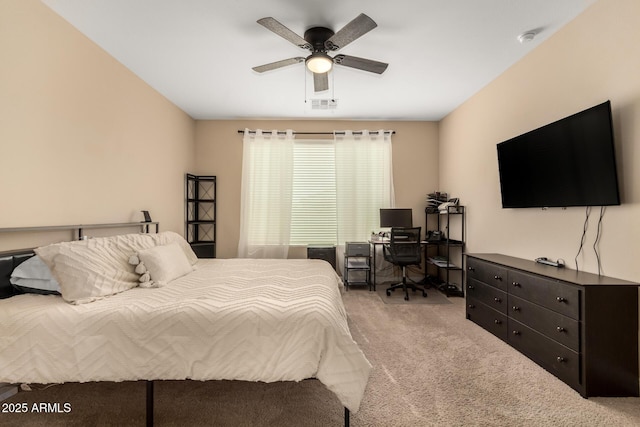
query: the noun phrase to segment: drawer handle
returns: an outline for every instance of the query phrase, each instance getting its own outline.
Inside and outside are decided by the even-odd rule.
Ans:
[[[513,330],[512,334],[516,336],[520,335],[520,331],[516,330]]]
[[[502,321],[498,319],[495,319],[494,322],[497,326],[498,325],[502,324]]]
[[[520,311],[520,307],[518,306],[514,306],[512,307],[513,311]]]
[[[557,358],[557,362],[562,363],[566,362],[566,359],[564,357],[558,356]]]
[[[474,309],[475,307],[475,305],[471,304],[469,304],[468,307],[470,309]]]
[[[473,271],[471,272],[475,271],[475,268],[474,268],[470,266],[468,267],[468,271]]]
[[[474,285],[469,285],[466,287],[470,290],[471,290],[475,289]]]
[[[498,275],[495,275],[494,278],[496,280],[502,280],[502,277]]]
[[[501,298],[497,297],[495,297],[494,300],[495,302],[500,303],[501,303]]]
[[[566,298],[558,296],[559,297],[556,297],[557,302],[562,303],[567,302]]]
[[[521,284],[518,282],[514,282],[516,281],[512,282],[512,285],[515,287],[521,287]]]
[[[566,329],[560,326],[559,325],[556,329],[558,330],[556,331],[561,333],[566,331]]]

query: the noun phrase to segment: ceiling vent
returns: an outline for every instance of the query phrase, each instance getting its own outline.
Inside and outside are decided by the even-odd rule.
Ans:
[[[337,108],[337,100],[335,99],[311,99],[311,108],[314,110],[324,110],[333,109]]]

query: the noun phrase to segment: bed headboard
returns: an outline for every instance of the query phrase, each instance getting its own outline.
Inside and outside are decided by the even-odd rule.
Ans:
[[[18,250],[6,252],[0,252],[0,299],[10,297],[18,293],[13,287],[10,282],[10,278],[11,274],[15,268],[18,265],[34,255],[33,249],[24,249],[22,250]]]

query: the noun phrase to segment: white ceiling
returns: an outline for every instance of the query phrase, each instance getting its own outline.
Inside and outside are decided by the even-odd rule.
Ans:
[[[129,69],[195,119],[279,118],[381,120],[440,120],[597,0],[186,0],[42,0],[46,4]],[[388,69],[381,75],[339,66],[334,67],[329,78],[329,91],[313,93],[313,79],[302,63],[261,74],[252,71],[252,66],[309,54],[256,23],[259,18],[271,16],[301,36],[312,26],[325,26],[337,31],[360,13],[365,13],[378,23],[378,27],[337,52],[389,63]],[[311,108],[313,99],[337,99],[336,109],[320,110]],[[540,32],[532,43],[518,43],[517,36],[530,29]]]

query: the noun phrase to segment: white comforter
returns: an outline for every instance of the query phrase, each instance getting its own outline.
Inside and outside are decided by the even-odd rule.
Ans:
[[[315,377],[335,393],[343,405],[353,412],[358,410],[367,382],[371,366],[350,335],[340,292],[340,282],[328,263],[318,260],[286,260],[213,259],[198,261],[195,271],[159,289],[133,289],[89,304],[71,305],[58,296],[22,295],[0,301],[0,382],[53,383],[67,382],[182,379],[204,380],[295,381]]]

